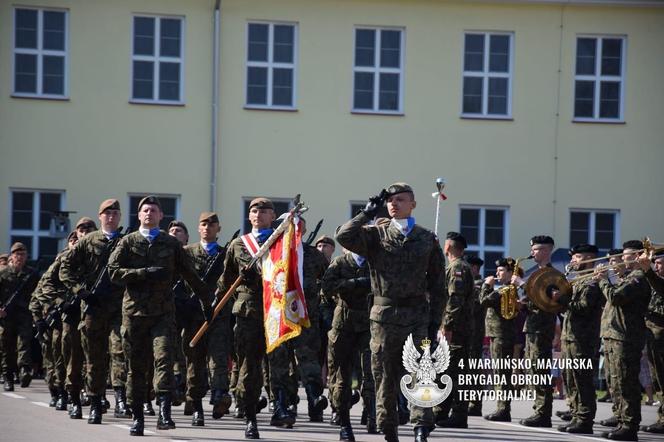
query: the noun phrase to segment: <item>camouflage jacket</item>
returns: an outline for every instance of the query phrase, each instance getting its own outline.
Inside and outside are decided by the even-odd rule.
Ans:
[[[125,235],[113,251],[109,259],[109,269],[111,281],[116,284],[125,286],[122,305],[123,315],[134,316],[155,316],[174,312],[174,303],[172,289],[174,281],[181,276],[194,289],[195,293],[203,303],[209,304],[211,296],[209,290],[197,275],[193,265],[179,242],[174,238],[162,231],[157,235],[151,243],[138,231]],[[167,269],[168,277],[156,280],[152,280],[147,277],[146,268],[155,266]]]
[[[30,308],[34,320],[43,319],[45,312],[53,305],[58,305],[65,300],[68,290],[60,280],[59,276],[62,260],[68,249],[65,249],[58,254],[53,262],[42,276],[36,289],[32,296]]]
[[[0,307],[4,308],[17,288],[22,288],[7,309],[8,314],[7,319],[11,318],[13,315],[30,316],[29,307],[31,296],[39,282],[39,276],[36,270],[26,265],[19,273],[13,266],[9,265],[0,271]]]
[[[567,296],[561,296],[557,302],[564,306],[566,311],[562,326],[561,340],[576,342],[598,348],[599,344],[600,320],[603,307],[605,301],[597,283],[591,280],[588,280],[578,284],[574,284],[572,294]]]
[[[479,275],[474,279],[473,308],[473,315],[474,319],[473,324],[473,341],[481,343],[485,335],[485,322],[486,310],[484,306],[482,306],[480,296],[483,283],[483,278]]]
[[[555,334],[556,320],[557,317],[555,313],[551,313],[540,310],[529,298],[527,304],[528,314],[523,328],[523,332],[529,334],[542,334],[553,340]],[[551,263],[546,266],[551,267]]]
[[[347,288],[343,286],[344,282],[354,278],[369,277],[369,269],[366,262],[360,267],[350,252],[334,258],[324,275],[322,283],[322,289],[324,296],[328,299],[338,298],[338,305],[360,312],[364,312],[368,327],[368,298],[371,293],[371,287],[357,287]]]
[[[219,244],[217,255],[210,255],[199,241],[198,243],[187,245],[184,249],[193,265],[199,277],[203,279],[205,272],[214,259],[214,267],[210,269],[207,276],[204,281],[210,293],[214,293],[217,286],[217,282],[223,271],[223,263],[225,255],[225,250]],[[193,319],[200,321],[204,321],[204,317],[200,308],[190,309],[193,314]],[[187,287],[186,292],[188,295],[192,293],[191,287]]]
[[[78,241],[74,247],[63,257],[59,272],[59,279],[72,293],[76,294],[83,289],[91,290],[95,284],[101,271],[109,260],[113,244],[100,229],[86,235]],[[110,283],[110,279],[105,279],[105,286],[98,288],[99,297],[98,302],[105,310],[116,312],[122,307],[123,287],[117,284]],[[120,239],[114,243],[119,244]]]
[[[451,330],[452,334],[452,343],[462,344],[467,344],[473,333],[474,291],[474,280],[470,266],[462,258],[458,258],[451,261],[446,269],[446,281],[448,297],[442,324],[446,332]]]
[[[645,342],[646,327],[644,318],[646,314],[651,294],[651,289],[645,278],[644,272],[640,270],[633,270],[615,285],[606,280],[601,280],[599,286],[607,301],[605,308],[609,310],[602,316],[601,337],[623,341],[628,341],[641,349]]]
[[[650,269],[644,274],[652,289],[651,299],[648,308],[648,317],[651,317],[655,320],[659,320],[664,321],[664,278],[660,277],[651,269]]]
[[[515,318],[509,320],[502,317],[501,312],[501,297],[499,291],[487,284],[483,284],[480,293],[480,302],[482,307],[486,309],[485,327],[487,336],[495,338],[501,338],[507,340],[514,340],[516,332],[515,327]]]
[[[445,283],[445,262],[441,248],[437,238],[432,232],[418,225],[414,226],[408,236],[404,237],[402,233],[390,224],[378,226],[366,226],[370,219],[362,212],[340,227],[335,239],[345,248],[366,258],[369,264],[374,304],[370,312],[370,319],[379,322],[409,325],[427,322],[430,328],[440,327],[447,299]]]
[[[234,315],[242,317],[249,317],[262,320],[263,316],[263,308],[262,293],[263,289],[260,271],[255,265],[247,274],[235,291],[232,312]],[[224,262],[224,270],[218,281],[219,291],[222,297],[233,284],[240,274],[240,270],[250,263],[252,257],[246,248],[240,236],[232,241],[229,245]]]
[[[42,298],[42,287],[45,273],[40,279],[36,287],[31,296],[28,307],[31,314],[34,322],[44,318],[47,306],[41,302],[40,298]]]
[[[303,288],[306,300],[308,314],[310,318],[314,318],[318,316],[318,311],[320,300],[319,295],[323,276],[328,266],[328,263],[323,254],[313,246],[303,243]]]

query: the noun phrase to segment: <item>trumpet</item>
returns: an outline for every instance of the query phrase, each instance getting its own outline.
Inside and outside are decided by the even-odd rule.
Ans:
[[[641,254],[641,253],[645,252],[649,254],[654,254],[661,253],[664,249],[664,244],[657,244],[652,242],[648,236],[642,240],[644,247],[634,252],[614,254],[585,260],[577,262],[574,264],[570,263],[565,266],[565,276],[569,275],[571,273],[580,273],[573,269],[573,265],[585,264],[604,260],[608,260],[614,257],[619,257],[623,256],[627,254],[637,253]],[[628,262],[620,262],[623,264],[634,262],[633,260]]]
[[[510,283],[498,289],[500,296],[500,309],[502,317],[507,320],[513,319],[517,315],[518,297],[518,290],[516,285]],[[515,259],[513,274],[519,274],[520,270],[519,266],[522,261],[533,258],[531,254],[530,256]]]

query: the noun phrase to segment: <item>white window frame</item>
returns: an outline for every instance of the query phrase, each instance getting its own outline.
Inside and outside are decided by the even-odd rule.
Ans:
[[[512,109],[513,74],[514,62],[514,32],[504,31],[475,31],[469,30],[463,32],[462,59],[462,75],[460,113],[460,118],[479,119],[513,120]],[[508,72],[489,72],[490,50],[490,42],[491,36],[509,36],[509,44]],[[488,114],[489,92],[489,80],[492,78],[508,78],[507,87],[508,87],[507,96],[507,114]],[[466,54],[465,41],[466,35],[484,35],[483,64],[483,71],[465,71],[465,52]],[[467,113],[463,111],[463,102],[464,98],[463,85],[466,77],[482,78],[482,112],[478,113]]]
[[[133,14],[131,24],[131,48],[129,98],[129,103],[148,104],[173,105],[183,105],[186,103],[185,96],[185,51],[186,21],[184,16],[141,14]],[[179,63],[180,69],[179,100],[165,100],[159,99],[159,83],[160,77],[159,66],[161,62],[175,63]],[[162,19],[175,19],[180,20],[181,24],[180,53],[180,57],[164,56],[160,56],[160,32]],[[154,49],[152,56],[146,55],[135,55],[134,50],[135,31],[134,22],[135,18],[151,18],[155,19]],[[153,78],[153,99],[133,98],[134,65],[134,61],[145,61],[154,63]]]
[[[28,6],[15,6],[12,10],[12,54],[11,61],[12,83],[12,97],[20,97],[39,98],[59,100],[69,100],[69,11],[65,9],[51,8],[40,8]],[[16,47],[16,10],[34,10],[38,12],[37,21],[37,49],[21,48]],[[64,51],[43,49],[43,13],[50,11],[64,13]],[[20,92],[16,92],[16,67],[15,54],[37,55],[37,88],[35,93]],[[43,93],[43,60],[44,56],[55,56],[64,57],[63,80],[63,95]]]
[[[591,38],[597,40],[595,59],[595,75],[576,75],[578,54],[575,47],[573,75],[574,74],[572,109],[573,122],[591,122],[614,123],[624,123],[624,109],[626,62],[627,40],[627,36],[622,35],[577,34],[574,42],[578,47],[578,40],[582,38]],[[599,118],[600,104],[601,84],[603,81],[616,82],[620,82],[620,95],[619,114],[618,118]],[[601,75],[602,48],[604,39],[619,39],[622,41],[621,54],[621,75],[617,76]],[[593,117],[576,117],[574,111],[576,100],[576,81],[594,81],[593,110]]]
[[[294,22],[266,21],[251,20],[246,23],[245,42],[245,65],[244,88],[244,107],[248,109],[297,110],[297,93],[298,71],[299,60],[298,56],[299,48],[299,28],[298,23]],[[278,105],[273,105],[273,73],[275,68],[292,69],[293,73],[292,96],[292,106]],[[273,60],[274,38],[274,26],[291,26],[294,28],[293,33],[293,63],[275,62]],[[252,104],[248,103],[248,71],[250,67],[258,67],[267,69],[267,104],[263,105],[259,104]],[[249,60],[249,28],[251,24],[268,25],[268,62]]]
[[[41,208],[40,203],[40,197],[41,193],[59,194],[61,198],[60,201],[60,211],[66,206],[66,191],[58,189],[44,189],[22,188],[9,188],[9,218],[8,222],[9,230],[7,240],[7,250],[10,249],[12,236],[28,236],[32,237],[32,250],[29,259],[35,260],[40,257],[39,244],[39,238],[51,238],[50,229],[44,230],[39,229]],[[33,206],[32,221],[33,229],[12,229],[13,203],[13,192],[33,192]],[[60,249],[62,239],[57,247]]]
[[[480,210],[479,216],[478,235],[478,244],[468,244],[467,251],[472,251],[477,252],[478,256],[484,260],[485,252],[502,252],[504,256],[509,256],[509,251],[510,239],[509,235],[510,215],[509,206],[479,205],[469,205],[465,204],[459,206],[458,219],[459,231],[461,231],[461,212],[466,209],[475,210]],[[503,246],[487,245],[485,243],[486,215],[486,210],[502,210],[504,213],[503,240]]]
[[[132,192],[127,194],[127,203],[126,207],[128,208],[126,218],[126,226],[131,226],[131,214],[135,209],[131,205],[131,200],[133,196],[133,198],[150,195],[156,196],[158,198],[166,198],[175,199],[175,213],[174,217],[176,220],[180,219],[181,209],[181,195],[177,194],[165,194],[145,192]]]
[[[406,27],[394,27],[372,26],[357,25],[353,29],[353,60],[351,104],[351,112],[361,114],[377,114],[404,115],[404,87],[405,65],[405,51]],[[399,97],[397,110],[385,110],[379,109],[379,96],[380,74],[384,73],[399,74],[399,85],[398,89]],[[400,31],[400,41],[399,68],[394,68],[380,67],[380,52],[382,33],[384,31]],[[374,50],[374,58],[373,67],[355,65],[355,53],[357,46],[357,30],[372,30],[376,31],[376,36]],[[373,73],[373,109],[355,108],[354,98],[355,92],[355,72]]]
[[[571,244],[571,233],[572,235],[571,218],[573,213],[590,213],[589,219],[587,243],[591,244],[595,244],[596,230],[596,214],[610,214],[614,215],[614,229],[613,248],[617,247],[621,244],[620,219],[620,211],[616,209],[598,209],[576,208],[569,208],[568,242],[570,242],[569,246],[572,247],[576,244]]]

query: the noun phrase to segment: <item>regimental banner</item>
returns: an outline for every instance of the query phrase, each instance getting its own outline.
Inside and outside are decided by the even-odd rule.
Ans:
[[[270,352],[286,341],[301,334],[302,327],[310,327],[303,285],[303,264],[302,223],[298,217],[293,217],[284,234],[279,237],[270,248],[269,252],[262,257],[261,264],[263,279],[263,294],[264,324],[266,340],[266,352]]]

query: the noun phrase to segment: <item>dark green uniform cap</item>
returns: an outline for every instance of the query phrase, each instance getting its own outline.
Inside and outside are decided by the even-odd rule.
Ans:
[[[322,242],[334,246],[332,247],[336,247],[336,243],[335,243],[334,239],[326,235],[322,235],[315,241],[314,245],[318,246],[317,245]]]
[[[264,208],[268,208],[274,210],[274,205],[272,201],[270,199],[262,197],[261,197],[253,199],[250,203],[249,208],[250,210],[251,208],[256,207],[260,209]]]
[[[401,193],[410,192],[408,193],[413,193],[412,187],[408,184],[403,182],[398,182],[390,185],[386,190],[388,196],[392,196]]]
[[[147,204],[153,204],[158,206],[161,211],[161,205],[159,200],[156,196],[152,195],[149,195],[140,200],[138,204],[137,210],[140,212],[142,205]]]
[[[170,222],[167,228],[167,230],[169,230],[173,227],[181,227],[188,235],[188,230],[184,222],[178,220],[174,220]]]
[[[15,242],[11,247],[10,252],[13,253],[19,251],[27,251],[27,247],[23,243],[19,242]]]
[[[217,214],[214,212],[202,212],[199,217],[199,223],[206,221],[209,223],[219,223],[219,219]]]

